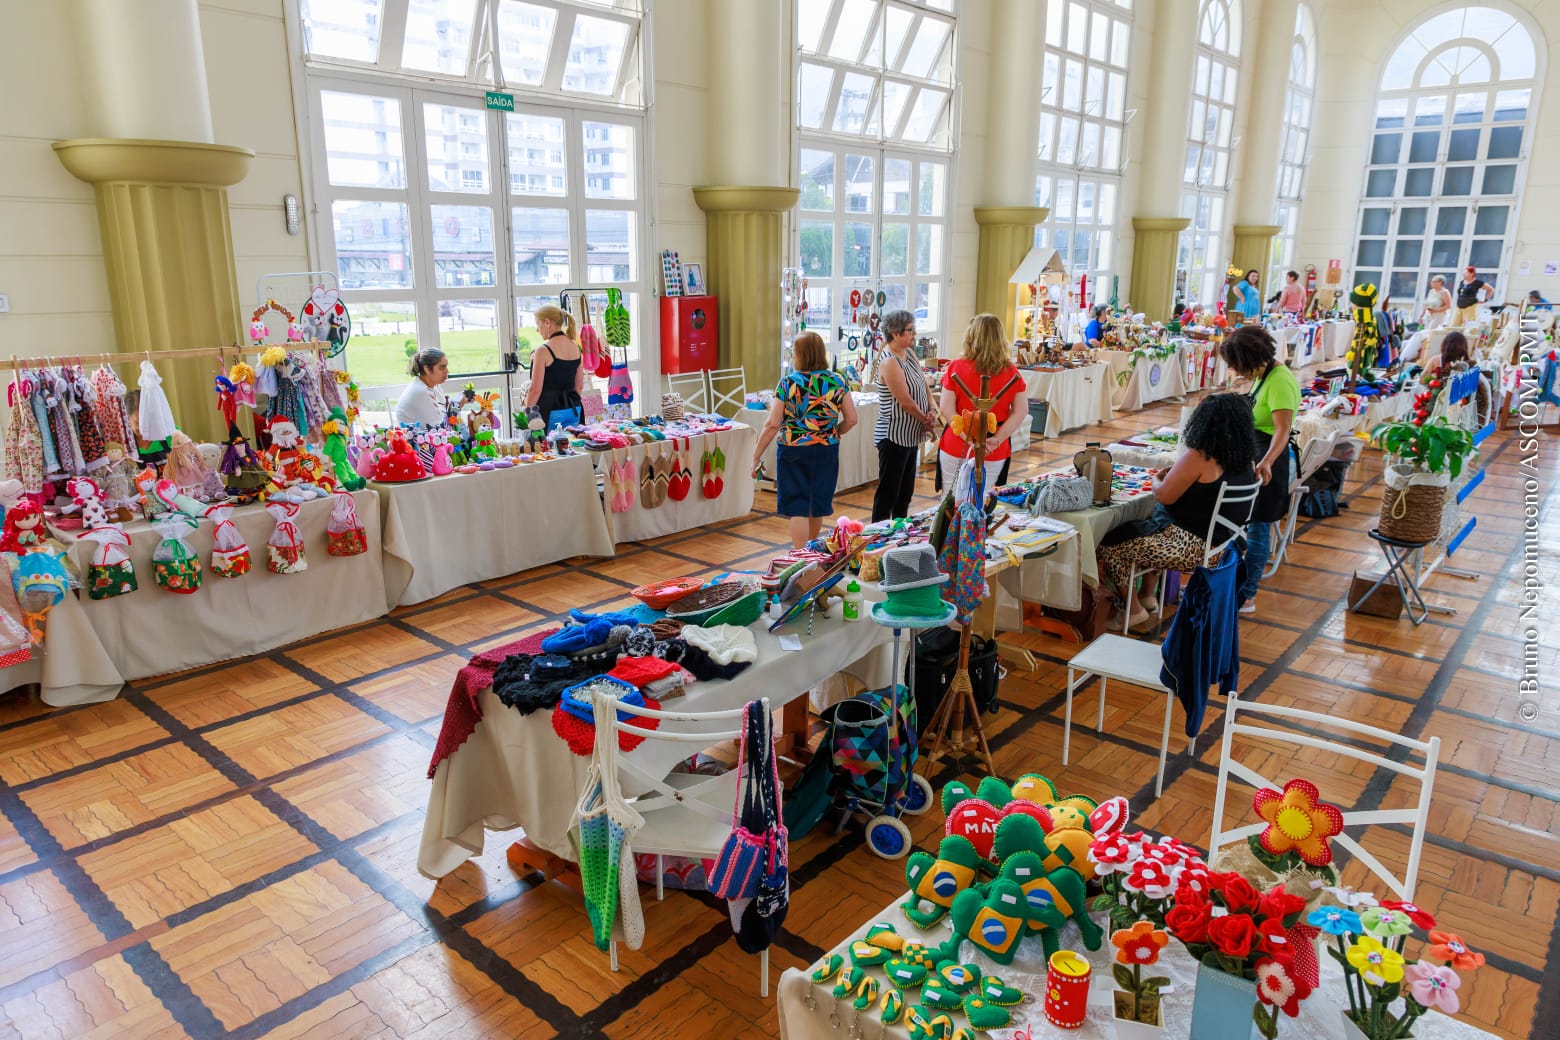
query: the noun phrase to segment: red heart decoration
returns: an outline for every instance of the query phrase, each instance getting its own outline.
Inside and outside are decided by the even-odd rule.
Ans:
[[[1032,816],[1038,821],[1044,831],[1049,832],[1053,827],[1053,818],[1048,808],[1035,803],[1022,800],[1016,800],[1007,804],[1002,811],[1003,817],[1019,814]]]
[[[945,830],[946,835],[959,835],[967,838],[983,858],[990,859],[998,821],[1002,818],[1002,812],[986,802],[975,799],[968,799],[955,805],[947,815]]]

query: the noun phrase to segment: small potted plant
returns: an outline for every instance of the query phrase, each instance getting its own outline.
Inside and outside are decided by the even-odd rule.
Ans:
[[[1116,949],[1113,976],[1119,988],[1113,993],[1116,1036],[1122,1040],[1151,1040],[1163,1031],[1160,990],[1171,981],[1165,976],[1143,977],[1143,968],[1157,963],[1162,949],[1168,944],[1169,938],[1164,930],[1155,928],[1151,922],[1144,920],[1112,933],[1111,940]]]
[[[1450,424],[1442,417],[1426,422],[1416,415],[1410,419],[1381,424],[1372,433],[1373,439],[1389,457],[1384,474],[1385,490],[1381,506],[1379,526],[1382,535],[1403,541],[1428,544],[1438,536],[1448,487],[1460,474],[1465,462],[1475,451],[1472,435],[1467,431]]]

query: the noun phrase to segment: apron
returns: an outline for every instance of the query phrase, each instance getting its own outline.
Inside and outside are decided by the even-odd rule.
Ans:
[[[1262,487],[1256,500],[1250,520],[1251,524],[1276,522],[1284,518],[1288,510],[1290,494],[1290,480],[1295,464],[1296,450],[1292,425],[1288,447],[1273,462],[1271,479]],[[1272,435],[1257,428],[1255,435],[1257,450],[1256,458],[1260,460],[1268,451],[1272,442]],[[1253,406],[1261,387],[1272,370],[1271,366],[1247,397]]]

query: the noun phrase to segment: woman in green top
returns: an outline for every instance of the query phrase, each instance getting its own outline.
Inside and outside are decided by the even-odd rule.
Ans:
[[[1276,345],[1272,335],[1259,325],[1244,325],[1232,331],[1222,342],[1219,354],[1231,370],[1254,383],[1251,397],[1257,444],[1256,476],[1263,485],[1246,531],[1245,581],[1240,590],[1240,614],[1255,613],[1255,598],[1262,573],[1270,556],[1271,524],[1282,519],[1288,508],[1291,478],[1296,465],[1291,448],[1291,437],[1302,394],[1294,372],[1276,361]]]

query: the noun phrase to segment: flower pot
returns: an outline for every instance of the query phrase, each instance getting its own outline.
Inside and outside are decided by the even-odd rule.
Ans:
[[[1442,513],[1450,481],[1449,473],[1432,473],[1417,471],[1408,463],[1393,463],[1384,470],[1385,488],[1381,506],[1378,526],[1382,535],[1405,542],[1426,544],[1435,540],[1440,532]]]
[[[1118,1040],[1158,1040],[1163,1034],[1162,1006],[1158,997],[1144,1000],[1141,1006],[1143,1017],[1151,1019],[1146,1022],[1132,1019],[1132,994],[1118,990],[1113,992],[1114,1002],[1114,1024]]]
[[[1350,1018],[1347,1010],[1340,1009],[1340,1014],[1342,1018],[1344,1035],[1345,1040],[1371,1040],[1368,1034]],[[1412,1040],[1413,1032],[1404,1035],[1408,1040]]]
[[[1255,981],[1241,978],[1204,964],[1199,964],[1189,1040],[1262,1040],[1252,1019],[1257,1000]]]

